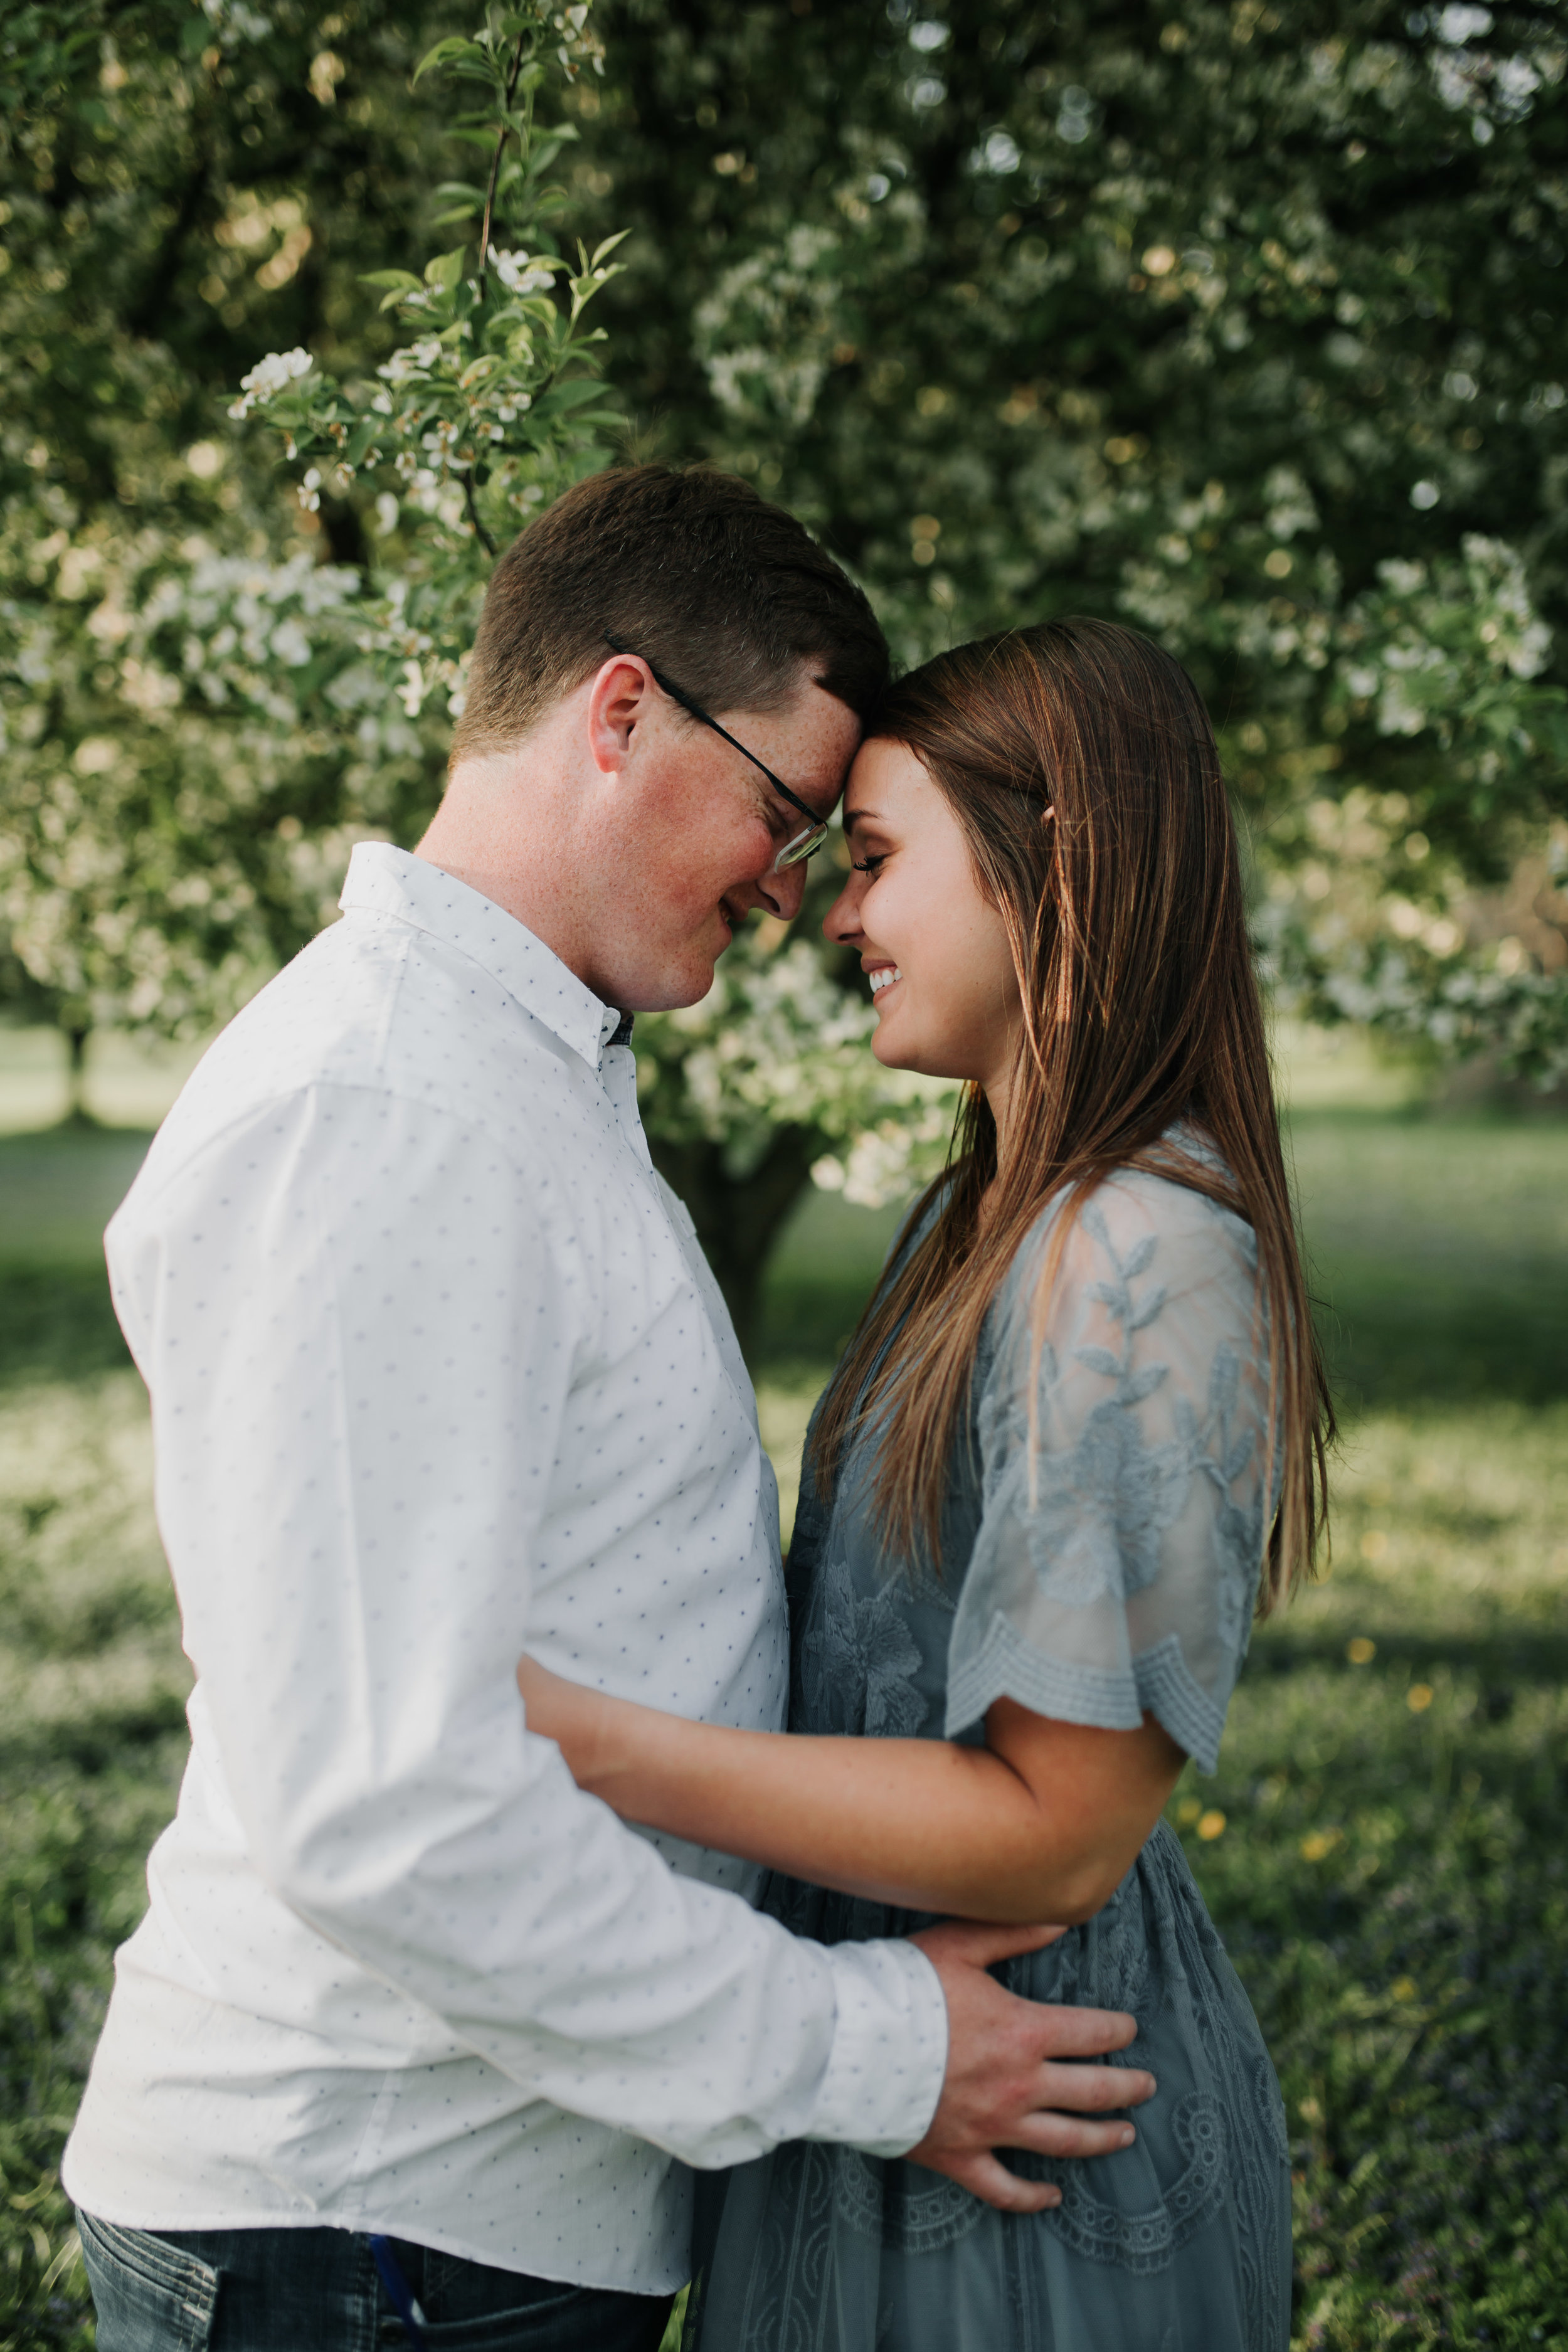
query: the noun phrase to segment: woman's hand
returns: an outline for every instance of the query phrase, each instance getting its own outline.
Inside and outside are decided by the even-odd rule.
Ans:
[[[595,1768],[601,1759],[616,1701],[558,1675],[525,1654],[517,1668],[516,1679],[523,1701],[527,1728],[556,1742],[574,1778],[584,1789],[591,1789]]]

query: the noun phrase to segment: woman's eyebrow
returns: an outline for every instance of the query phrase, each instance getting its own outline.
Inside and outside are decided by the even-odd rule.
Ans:
[[[851,832],[858,824],[878,822],[877,812],[862,808],[846,811],[842,821],[845,833]]]

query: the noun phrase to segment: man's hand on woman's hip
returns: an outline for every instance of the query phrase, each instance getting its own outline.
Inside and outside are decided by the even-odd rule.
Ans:
[[[1057,2186],[1021,2179],[997,2160],[996,2148],[1013,2147],[1057,2158],[1079,2158],[1112,2152],[1131,2143],[1135,2131],[1123,2118],[1095,2122],[1087,2118],[1140,2105],[1154,2095],[1156,2080],[1144,2070],[1076,2063],[1126,2048],[1136,2036],[1136,2021],[1128,2014],[1035,2002],[1009,1992],[986,1972],[994,1964],[1044,1947],[1064,1930],[948,1922],[911,1937],[936,1969],[947,2004],[950,2048],[942,2094],[929,2130],[909,2158],[952,2178],[986,2202],[1015,2213],[1045,2210],[1061,2201]]]

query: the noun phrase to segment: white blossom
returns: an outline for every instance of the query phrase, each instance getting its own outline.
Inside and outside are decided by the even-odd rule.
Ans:
[[[395,352],[389,361],[379,367],[376,373],[395,386],[400,386],[418,375],[426,374],[437,364],[441,355],[441,346],[437,338],[428,336]],[[392,414],[390,404],[384,413]]]
[[[229,407],[228,415],[237,421],[248,415],[253,408],[268,401],[309,373],[313,365],[312,356],[301,347],[285,353],[268,353],[240,379],[243,397]]]
[[[511,293],[521,296],[552,288],[559,264],[547,257],[530,257],[526,252],[500,250],[492,243],[489,248],[489,264],[493,267],[501,284]]]

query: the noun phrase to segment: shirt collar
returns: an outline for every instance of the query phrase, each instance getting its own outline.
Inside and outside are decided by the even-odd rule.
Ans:
[[[363,842],[355,845],[339,905],[344,911],[365,910],[395,918],[445,942],[470,959],[591,1066],[598,1069],[605,1046],[630,1038],[630,1018],[604,1004],[551,950],[513,916],[440,868],[387,843]]]

